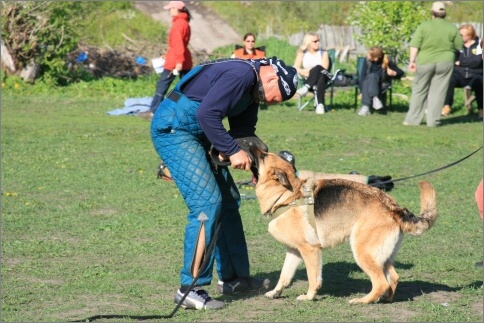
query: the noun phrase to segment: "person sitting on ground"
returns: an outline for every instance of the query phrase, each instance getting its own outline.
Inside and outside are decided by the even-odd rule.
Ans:
[[[361,116],[366,116],[370,114],[370,105],[376,110],[383,109],[383,104],[380,99],[379,96],[382,91],[383,87],[390,83],[392,79],[399,79],[405,74],[394,62],[389,60],[388,56],[383,51],[378,45],[370,48],[362,68],[361,74],[359,77],[359,86],[362,96],[362,106],[358,113]]]
[[[360,175],[357,171],[352,171],[348,174],[332,174],[320,173],[304,170],[297,170],[295,164],[295,157],[290,151],[281,151],[277,154],[285,160],[291,163],[296,171],[297,176],[302,179],[342,179],[349,180],[373,186],[384,191],[391,191],[394,187],[394,183],[390,181],[393,178],[389,175],[384,176],[372,175]],[[157,177],[169,182],[173,182],[173,180],[170,172],[162,160],[159,166]],[[247,181],[237,182],[239,188],[245,185],[254,187],[256,185],[253,178]]]
[[[291,152],[287,151],[280,151],[278,154],[280,157],[292,164],[296,172],[297,176],[302,179],[309,179],[311,178],[316,180],[325,179],[343,179],[361,183],[376,187],[384,191],[391,191],[394,187],[394,183],[390,181],[393,178],[389,175],[384,176],[372,175],[368,176],[364,175],[361,175],[355,171],[350,172],[349,174],[334,174],[318,173],[310,171],[304,170],[297,170],[295,163],[295,156]]]
[[[315,33],[307,33],[304,37],[301,46],[298,48],[294,65],[300,76],[305,79],[304,85],[296,93],[301,97],[306,95],[310,91],[316,90],[316,114],[325,114],[325,109],[324,100],[326,87],[329,77],[321,71],[325,70],[329,72],[331,63],[328,52],[320,48],[320,37]]]
[[[243,38],[243,45],[236,49],[230,58],[253,59],[257,59],[264,58],[266,55],[265,50],[261,47],[255,47],[256,38],[253,33],[246,33]],[[236,46],[239,47],[239,45]]]
[[[479,45],[479,39],[473,26],[469,24],[465,24],[459,27],[459,31],[464,42],[463,48],[456,52],[456,59],[453,71],[446,94],[444,106],[441,111],[442,116],[448,116],[451,112],[454,99],[454,89],[469,86],[475,91],[476,91],[476,98],[481,97],[477,99],[478,107],[482,114],[482,90],[483,62],[482,55],[478,53]],[[481,78],[481,86],[478,87],[479,82],[474,82],[475,78]]]

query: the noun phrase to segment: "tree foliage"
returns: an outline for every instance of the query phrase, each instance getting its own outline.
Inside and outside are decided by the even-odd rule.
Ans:
[[[58,85],[64,83],[69,72],[65,62],[65,55],[77,47],[78,39],[78,33],[76,29],[76,23],[80,22],[84,17],[83,13],[87,13],[82,2],[72,2],[28,1],[24,2],[18,1],[10,2],[2,1],[2,39],[13,60],[16,70],[21,70],[30,65],[36,65],[39,75],[48,81]]]
[[[347,22],[352,25],[361,28],[361,35],[356,39],[368,48],[374,46],[381,46],[385,52],[397,61],[404,62],[408,61],[408,43],[417,26],[423,21],[430,18],[428,3],[423,2],[397,1],[370,1],[366,2],[359,2],[357,6],[352,10],[348,18]]]

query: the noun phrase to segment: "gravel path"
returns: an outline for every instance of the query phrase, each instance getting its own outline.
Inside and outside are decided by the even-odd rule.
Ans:
[[[192,17],[190,24],[192,33],[189,46],[196,51],[205,51],[210,54],[215,48],[231,44],[237,44],[242,43],[241,36],[236,33],[233,29],[214,13],[209,9],[200,4],[195,1],[185,3]],[[162,22],[170,26],[171,24],[171,17],[168,11],[163,8],[169,1],[136,1],[135,5],[138,10],[150,16],[154,19]]]

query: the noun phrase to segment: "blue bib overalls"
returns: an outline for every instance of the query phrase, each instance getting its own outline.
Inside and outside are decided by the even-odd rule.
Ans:
[[[183,85],[203,70],[204,66],[196,66],[176,85],[174,89],[162,102],[157,109],[151,124],[151,133],[154,147],[168,168],[189,210],[187,218],[188,222],[185,228],[184,251],[184,264],[181,273],[181,286],[191,285],[194,277],[192,271],[198,239],[202,228],[205,233],[205,251],[210,243],[218,222],[222,222],[217,238],[215,250],[211,255],[207,266],[203,268],[195,286],[209,285],[212,279],[213,263],[216,259],[219,280],[226,281],[238,277],[249,277],[249,264],[247,247],[239,211],[240,201],[240,195],[232,177],[229,172],[227,167],[221,167],[214,173],[207,153],[210,144],[196,120],[196,111],[200,103],[189,99],[180,91]],[[170,213],[163,216],[172,216]]]

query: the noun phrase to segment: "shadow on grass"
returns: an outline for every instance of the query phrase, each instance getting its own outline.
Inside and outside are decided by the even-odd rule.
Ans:
[[[318,293],[319,296],[345,297],[355,296],[357,294],[366,294],[370,292],[371,288],[371,282],[368,276],[362,279],[349,277],[355,272],[362,273],[361,269],[354,263],[348,262],[336,262],[323,265],[323,286]],[[419,280],[415,280],[403,281],[400,279],[394,299],[394,303],[413,300],[417,297],[427,294],[438,292],[456,292],[463,289],[470,288],[478,288],[482,285],[482,281],[476,281],[468,286],[454,287],[442,284]],[[256,291],[253,292],[230,296],[228,298],[234,300],[246,299],[264,294],[267,291]],[[305,267],[297,270],[293,279],[292,283],[299,281],[307,282],[307,276]],[[263,275],[271,280],[271,289],[275,287],[279,278],[280,270]],[[397,273],[402,270],[408,270],[414,267],[412,264],[405,264],[396,262],[395,266]],[[285,298],[284,292],[280,298]]]

